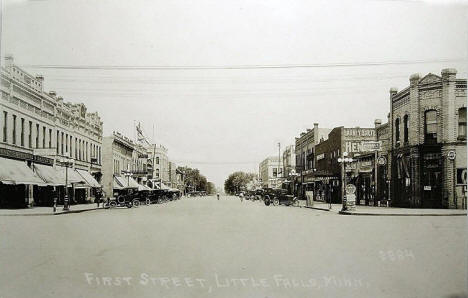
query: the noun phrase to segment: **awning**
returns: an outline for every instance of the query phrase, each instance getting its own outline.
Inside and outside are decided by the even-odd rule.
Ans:
[[[65,184],[65,177],[62,177],[62,175],[60,171],[55,168],[54,167],[40,164],[34,164],[34,169],[36,174],[49,185],[54,186],[64,186]]]
[[[91,186],[92,187],[100,188],[101,186],[89,172],[84,170],[78,169],[76,169],[80,176],[86,180],[87,184]]]
[[[161,181],[161,189],[164,189],[169,190],[170,188],[163,183]]]
[[[48,185],[36,174],[29,168],[25,162],[11,159],[0,158],[0,182],[6,184],[25,184],[27,185],[32,184],[42,186]]]
[[[133,178],[129,177],[127,177],[115,176],[115,177],[120,185],[123,187],[121,188],[138,188],[138,184],[139,185]]]
[[[86,180],[78,174],[78,172],[71,168],[66,169],[68,168],[58,166],[56,169],[60,172],[61,177],[65,182],[65,177],[69,184],[77,183],[86,184],[87,186]],[[68,178],[67,176],[68,174]]]
[[[114,176],[113,181],[113,189],[115,190],[119,190],[123,189],[123,185],[120,184],[116,176],[115,178]]]
[[[153,190],[149,187],[148,186],[139,184],[138,187],[138,191],[150,191]]]

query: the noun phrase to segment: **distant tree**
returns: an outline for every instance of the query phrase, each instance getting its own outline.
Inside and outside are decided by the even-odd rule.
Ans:
[[[207,193],[210,194],[214,194],[216,193],[216,189],[214,183],[210,182],[208,182],[207,185]]]
[[[229,175],[227,179],[225,180],[224,187],[225,192],[229,194],[233,194],[239,191],[245,190],[247,188],[247,184],[254,180],[256,176],[255,174],[251,173],[247,173],[240,171],[233,173]]]
[[[194,191],[192,190],[201,191],[207,191],[208,189],[208,182],[205,176],[201,175],[198,169],[194,169],[187,167],[178,167],[178,170],[183,173],[184,178],[185,188],[188,191]]]

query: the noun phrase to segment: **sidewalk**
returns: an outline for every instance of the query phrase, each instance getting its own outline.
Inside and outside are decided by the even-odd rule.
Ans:
[[[72,213],[79,213],[93,210],[102,209],[102,203],[98,209],[96,204],[90,203],[91,204],[86,204],[70,205],[70,211],[63,211],[63,205],[57,206],[55,214],[52,207],[37,207],[18,209],[0,209],[0,216],[35,216],[56,215]]]
[[[343,205],[339,204],[332,204],[332,208],[330,211],[328,203],[318,202],[315,201],[313,206],[300,206],[302,207],[319,210],[335,212],[335,213],[345,215],[356,215],[379,216],[467,216],[467,210],[453,209],[431,209],[409,208],[385,207],[363,206],[357,205],[355,211],[341,211]]]

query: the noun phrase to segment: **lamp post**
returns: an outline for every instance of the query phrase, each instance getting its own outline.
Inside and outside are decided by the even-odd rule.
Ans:
[[[68,192],[68,168],[72,163],[69,158],[65,157],[64,157],[60,159],[60,162],[64,165],[66,170],[65,171],[65,191],[64,202],[63,211],[68,211],[70,210]]]
[[[342,167],[342,211],[346,211],[347,208],[345,199],[346,185],[346,163],[354,162],[352,158],[347,158],[348,154],[347,152],[343,152],[342,157],[338,158],[338,162],[341,163]]]

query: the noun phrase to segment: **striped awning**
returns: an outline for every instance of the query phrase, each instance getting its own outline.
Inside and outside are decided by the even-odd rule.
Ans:
[[[86,180],[87,184],[91,186],[91,187],[100,188],[101,186],[89,172],[84,170],[78,169],[75,170],[80,174],[80,175],[82,178]]]
[[[36,174],[49,185],[54,186],[64,186],[65,184],[65,178],[60,171],[55,168],[54,167],[40,164],[34,164],[34,169]]]
[[[46,186],[48,184],[38,176],[32,169],[27,166],[26,162],[22,161],[4,158],[0,158],[0,182],[4,184],[23,184],[30,185],[30,184],[42,186]]]

